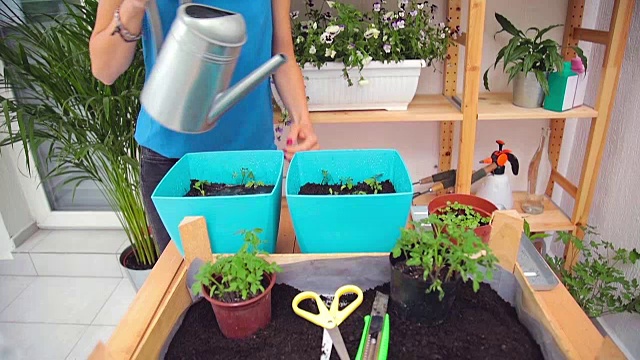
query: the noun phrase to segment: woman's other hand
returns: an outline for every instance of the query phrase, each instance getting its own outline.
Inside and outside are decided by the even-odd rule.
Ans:
[[[305,121],[292,123],[289,135],[287,139],[287,145],[284,150],[285,152],[285,158],[290,161],[296,152],[312,150],[318,150],[319,148],[318,140],[312,125],[310,121]]]

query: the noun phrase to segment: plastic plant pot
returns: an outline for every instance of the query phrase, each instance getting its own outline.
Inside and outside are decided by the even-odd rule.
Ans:
[[[442,209],[446,208],[449,201],[452,204],[456,202],[471,207],[483,217],[491,217],[494,211],[499,210],[494,204],[482,198],[473,195],[463,194],[445,194],[447,195],[436,196],[428,205],[428,210],[429,214],[442,214]],[[488,244],[491,232],[491,224],[480,226],[474,229],[475,234],[482,239],[483,243]],[[446,233],[446,228],[442,230]],[[456,243],[453,238],[452,242]]]
[[[286,195],[294,229],[301,252],[312,253],[390,252],[400,234],[400,229],[405,227],[409,217],[412,200],[413,188],[407,168],[399,153],[395,150],[377,149],[354,149],[350,150],[322,150],[296,153],[289,166],[286,182]],[[380,181],[390,180],[394,186],[396,193],[386,194],[356,195],[299,195],[300,188],[307,183],[321,183],[323,179],[323,170],[327,170],[336,183],[341,178],[351,178],[354,184],[381,173]]]
[[[228,303],[219,301],[210,297],[207,289],[203,287],[202,295],[211,305],[213,310],[219,327],[224,336],[230,339],[244,339],[251,336],[261,329],[265,328],[271,322],[271,292],[276,280],[276,274],[265,274],[264,276],[269,279],[269,284],[262,293],[255,297],[246,301],[235,303]]]
[[[432,282],[424,280],[422,277],[415,278],[404,273],[395,267],[395,265],[405,260],[403,255],[397,258],[390,254],[391,274],[390,289],[391,309],[397,316],[419,322],[428,326],[433,326],[441,324],[446,320],[454,303],[458,288],[461,282],[459,275],[454,280],[441,284],[445,294],[442,300],[440,300],[438,291],[426,292]]]
[[[264,241],[261,245],[261,250],[271,253],[275,252],[279,227],[282,193],[282,179],[284,164],[284,152],[276,150],[259,150],[257,151],[235,151],[190,153],[181,158],[164,177],[152,195],[153,202],[169,234],[175,243],[180,253],[184,256],[182,241],[179,229],[179,225],[186,216],[204,216],[210,238],[212,253],[236,253],[244,243],[243,236],[238,233],[239,229],[249,229],[262,228]],[[274,187],[270,193],[245,195],[206,196],[184,197],[190,188],[190,179],[205,180],[213,183],[238,184],[239,180],[233,177],[234,173],[240,172],[242,168],[248,168],[255,175],[255,180]]]

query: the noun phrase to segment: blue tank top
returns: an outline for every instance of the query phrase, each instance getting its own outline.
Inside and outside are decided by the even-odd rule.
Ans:
[[[265,80],[223,115],[216,126],[210,131],[199,134],[186,134],[175,132],[158,124],[142,107],[137,121],[135,139],[141,145],[169,158],[181,158],[185,153],[211,151],[242,150],[267,150],[276,149],[274,138],[272,96],[269,81]],[[196,0],[195,2],[243,14],[247,28],[247,41],[242,48],[231,82],[230,86],[236,83],[272,57],[272,17],[271,0]],[[147,79],[155,62],[155,47],[151,35],[152,31],[146,15],[143,24],[142,40],[144,60]],[[179,0],[157,0],[165,36],[169,31],[179,5]]]

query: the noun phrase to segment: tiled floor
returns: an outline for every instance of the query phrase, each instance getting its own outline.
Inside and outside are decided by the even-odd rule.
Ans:
[[[123,231],[75,231],[39,231],[15,251],[14,260],[0,261],[0,360],[33,359],[86,359],[98,341],[107,341],[135,295],[135,291],[119,267],[117,256],[128,244]]]

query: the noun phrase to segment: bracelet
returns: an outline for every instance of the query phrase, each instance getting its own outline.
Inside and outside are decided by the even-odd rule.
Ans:
[[[133,42],[137,41],[142,37],[141,34],[135,35],[131,34],[124,26],[121,22],[119,10],[120,10],[119,6],[115,11],[114,16],[116,21],[116,25],[114,30],[111,35],[119,34],[125,42]]]

